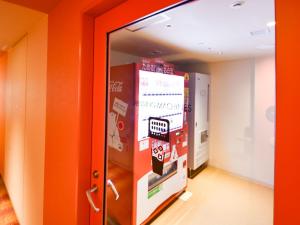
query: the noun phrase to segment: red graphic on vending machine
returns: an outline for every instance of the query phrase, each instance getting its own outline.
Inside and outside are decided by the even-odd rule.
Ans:
[[[153,172],[160,175],[161,177],[163,174],[164,160],[165,154],[164,150],[162,146],[160,146],[152,148],[152,166]]]
[[[152,168],[153,172],[161,176],[163,175],[164,162],[165,154],[164,149],[160,142],[164,142],[168,143],[169,141],[169,130],[170,124],[168,120],[166,119],[157,118],[153,117],[150,117],[149,120],[148,131],[148,135],[154,139],[153,141],[152,150]],[[161,141],[156,141],[159,140]]]

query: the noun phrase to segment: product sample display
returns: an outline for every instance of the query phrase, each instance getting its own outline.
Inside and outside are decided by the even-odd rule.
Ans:
[[[114,192],[107,188],[107,215],[112,224],[143,224],[164,208],[170,200],[174,198],[186,188],[187,182],[187,159],[188,137],[188,126],[186,114],[184,110],[185,102],[185,79],[184,74],[174,72],[172,65],[156,60],[145,60],[140,64],[132,64],[112,67],[110,74],[110,87],[108,131],[108,171],[107,178],[113,182],[119,195],[117,200]]]
[[[209,94],[210,80],[210,76],[208,75],[197,73],[189,73],[189,103],[192,107],[190,111],[188,116],[189,124],[189,142],[188,163],[189,177],[193,177],[193,176],[202,165],[207,161],[209,157],[208,144],[208,139],[209,131],[208,133],[209,119]]]

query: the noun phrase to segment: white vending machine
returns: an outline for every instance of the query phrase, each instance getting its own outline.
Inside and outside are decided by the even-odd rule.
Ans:
[[[188,115],[189,127],[189,133],[188,166],[188,173],[189,177],[193,177],[204,168],[209,157],[209,148],[208,144],[209,130],[208,132],[209,124],[209,103],[210,81],[210,76],[205,74],[195,73],[189,73],[189,105],[192,107]]]

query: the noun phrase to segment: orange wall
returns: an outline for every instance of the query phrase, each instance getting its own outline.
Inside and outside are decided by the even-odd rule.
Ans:
[[[5,142],[4,144],[5,136],[5,109],[4,111],[5,104],[5,100],[4,102],[5,96],[5,86],[6,70],[7,58],[7,54],[5,53],[0,53],[0,173],[3,177],[4,161],[4,152]]]
[[[300,217],[299,213],[300,205],[300,175],[299,171],[300,153],[300,144],[299,140],[300,128],[300,91],[299,87],[300,83],[300,75],[299,58],[300,44],[299,46],[300,34],[299,28],[300,20],[300,2],[292,0],[276,0],[276,73],[276,93],[277,97],[276,108],[276,131],[277,135],[276,140],[275,171],[275,225],[296,225],[300,224]]]
[[[84,192],[89,186],[89,173],[91,140],[90,136],[91,129],[89,113],[91,109],[91,93],[92,77],[90,67],[93,58],[90,45],[93,41],[91,37],[93,23],[90,17],[84,18],[81,14],[92,8],[91,13],[97,13],[109,8],[116,1],[87,0],[83,1],[75,0],[70,4],[68,0],[62,0],[58,6],[49,13],[49,37],[47,102],[45,186],[44,225],[60,224],[77,225],[88,224],[88,206]],[[299,97],[298,87],[300,82],[298,67],[298,42],[300,34],[297,29],[300,18],[299,10],[300,4],[292,0],[276,0],[277,34],[277,128],[275,188],[275,225],[299,224],[298,207],[300,200],[300,177],[298,173],[298,162],[300,158],[300,144],[297,142],[300,124],[299,117],[297,118]],[[105,32],[134,18],[138,15],[142,16],[152,10],[156,10],[168,4],[175,3],[177,0],[154,1],[150,0],[139,1],[129,0],[120,8],[116,8],[109,13],[99,34],[100,40],[99,52],[95,52],[98,56],[99,70],[95,81],[103,82],[96,85],[94,98],[98,94],[98,108],[93,112],[100,112],[101,117],[95,118],[100,124],[93,135],[98,139],[98,148],[103,142],[103,116],[104,98],[103,94],[105,65],[105,40],[104,36]],[[102,158],[103,151],[96,156]],[[104,1],[108,5],[101,5]]]

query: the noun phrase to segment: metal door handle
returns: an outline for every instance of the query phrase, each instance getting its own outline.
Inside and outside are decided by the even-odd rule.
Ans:
[[[90,189],[86,191],[86,195],[89,202],[91,206],[95,212],[99,212],[100,210],[100,208],[97,208],[93,200],[91,193],[94,193],[98,191],[98,187],[96,186],[95,186]]]
[[[109,178],[107,181],[107,185],[111,188],[115,195],[115,200],[118,200],[119,198],[119,194],[115,186],[111,180]]]

